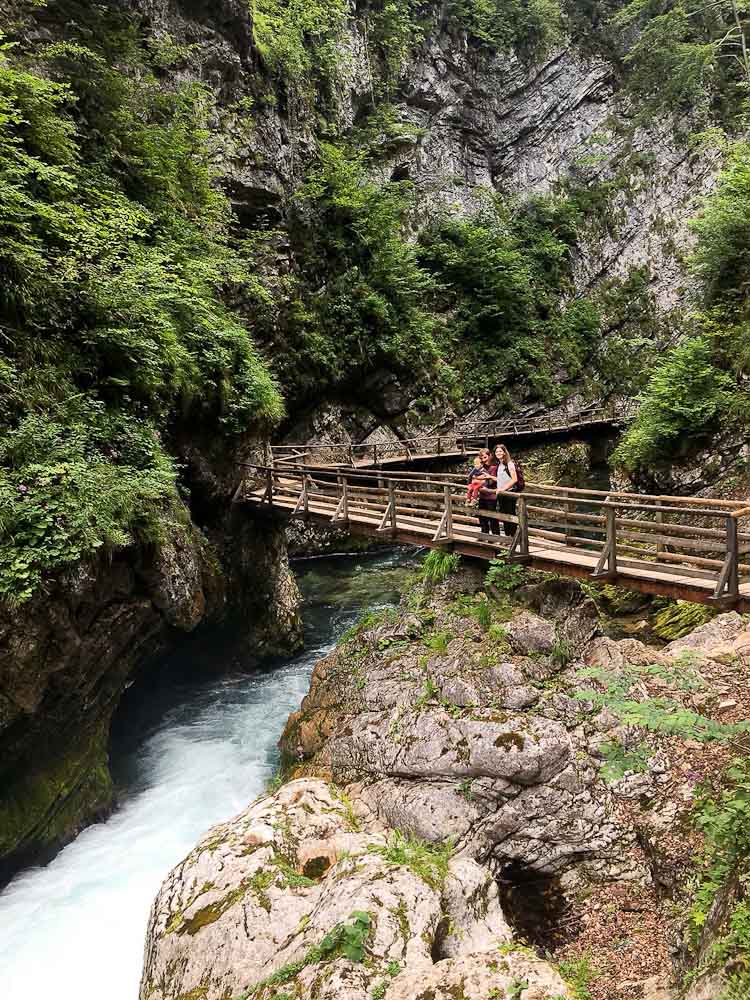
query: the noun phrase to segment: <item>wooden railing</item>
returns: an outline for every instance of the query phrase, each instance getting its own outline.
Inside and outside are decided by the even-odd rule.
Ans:
[[[437,456],[464,454],[467,449],[466,443],[456,434],[446,433],[429,435],[402,440],[376,441],[354,444],[343,444],[323,442],[313,442],[302,445],[273,445],[272,452],[274,462],[290,465],[340,466],[377,465],[385,461],[403,460],[410,461],[417,456]]]
[[[437,433],[407,439],[371,441],[357,444],[316,441],[300,444],[273,445],[272,452],[274,462],[289,465],[344,466],[376,466],[387,462],[410,461],[417,457],[458,456],[483,443],[487,446],[501,435],[511,438],[515,436],[564,432],[602,424],[622,423],[633,411],[633,404],[608,404],[558,412],[554,415],[458,423],[454,431]]]
[[[637,405],[633,400],[626,403],[610,403],[577,408],[567,408],[549,413],[526,417],[510,417],[487,421],[463,421],[456,424],[456,432],[466,439],[479,439],[503,435],[510,436],[551,433],[569,431],[599,424],[616,424],[623,423],[634,415]]]
[[[547,486],[531,483],[516,498],[516,514],[474,509],[466,504],[464,476],[417,473],[384,474],[374,471],[246,465],[237,497],[261,506],[276,507],[293,516],[311,517],[340,526],[436,545],[455,545],[461,550],[491,558],[504,546],[510,559],[533,562],[577,575],[588,573],[594,578],[617,579],[624,586],[642,584],[637,588],[700,600],[714,600],[731,604],[750,599],[750,517],[750,508],[745,501],[657,496]],[[482,516],[485,528],[499,522],[512,525],[513,535],[506,540],[478,530],[477,517]]]

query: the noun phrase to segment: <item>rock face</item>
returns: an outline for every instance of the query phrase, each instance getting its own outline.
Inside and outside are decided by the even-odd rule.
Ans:
[[[525,980],[529,997],[569,997],[565,983],[553,968],[513,945],[511,932],[499,904],[497,887],[488,872],[469,859],[454,858],[432,863],[397,850],[378,825],[355,815],[348,800],[325,782],[305,779],[290,782],[274,795],[262,799],[227,824],[214,828],[165,882],[150,915],[140,1000],[176,1000],[187,996],[221,1000],[248,992],[261,1000],[281,995],[330,1000],[370,1000],[375,991],[391,1000],[417,1000],[429,985],[433,997],[486,999]],[[339,931],[352,927],[351,952]]]
[[[369,160],[374,178],[411,180],[417,195],[416,230],[436,211],[473,212],[487,190],[523,196],[554,191],[562,182],[608,183],[613,191],[606,224],[583,233],[574,264],[575,295],[586,294],[605,280],[626,277],[633,268],[648,267],[653,297],[661,309],[672,309],[683,297],[685,280],[678,261],[691,236],[686,221],[694,215],[703,194],[712,186],[717,168],[716,154],[681,147],[672,121],[656,122],[649,128],[631,129],[635,111],[624,97],[610,62],[587,55],[578,44],[566,43],[536,63],[473,44],[448,16],[445,4],[426,4],[424,12],[425,39],[405,55],[388,96],[394,119],[404,126],[398,139],[387,143]],[[318,149],[315,120],[320,110],[314,96],[302,94],[268,68],[254,42],[252,16],[243,2],[185,3],[178,0],[128,0],[154,36],[167,36],[190,53],[178,72],[181,79],[190,77],[214,89],[220,109],[224,184],[241,225],[284,227],[290,199]],[[305,413],[292,413],[287,439],[363,440],[380,426],[395,427],[403,437],[420,433],[412,405],[422,391],[418,379],[406,385],[382,370],[338,400],[309,400]],[[365,34],[366,5],[354,4],[335,46],[341,57],[331,88],[335,93],[329,112],[342,136],[361,123],[372,103],[373,52],[368,55]],[[279,249],[279,270],[294,268],[286,243]],[[451,409],[436,407],[429,420],[436,425],[453,416]],[[246,112],[236,110],[245,98],[253,102],[251,129]]]
[[[406,830],[431,842],[450,836],[463,852],[497,868],[513,864],[546,875],[558,873],[587,857],[595,865],[625,869],[628,837],[613,818],[606,793],[597,780],[597,766],[588,755],[586,739],[578,729],[582,716],[582,706],[555,692],[555,677],[563,664],[555,664],[552,654],[558,641],[555,624],[528,611],[519,611],[503,624],[494,625],[492,640],[478,623],[443,612],[439,602],[425,610],[368,628],[316,665],[310,690],[298,714],[291,716],[281,743],[289,761],[303,761],[301,772],[322,774],[340,784],[356,786],[356,796],[387,826]],[[587,609],[582,603],[579,615],[570,614],[567,620],[586,619]],[[460,620],[460,634],[451,631]]]

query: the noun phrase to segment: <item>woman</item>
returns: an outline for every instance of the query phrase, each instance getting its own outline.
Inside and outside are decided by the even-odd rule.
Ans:
[[[517,490],[518,477],[516,466],[504,444],[498,444],[495,448],[494,456],[496,463],[497,500],[496,509],[502,513],[515,514],[516,510],[516,498],[513,493]],[[505,535],[510,536],[516,532],[515,524],[507,521],[502,521]]]
[[[497,503],[495,492],[495,485],[497,468],[493,461],[492,454],[488,448],[481,448],[478,455],[483,469],[491,482],[486,483],[487,488],[480,491],[478,506],[478,510],[496,511]],[[500,523],[498,519],[483,517],[479,515],[480,531],[485,534],[500,534]]]

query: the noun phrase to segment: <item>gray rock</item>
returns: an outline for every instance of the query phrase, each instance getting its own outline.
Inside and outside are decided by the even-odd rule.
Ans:
[[[553,623],[530,612],[521,612],[514,615],[506,627],[509,642],[517,652],[525,654],[532,653],[550,653],[555,643],[556,637],[556,631]]]
[[[513,974],[530,972],[538,983],[559,985],[557,975],[546,962],[534,962],[509,948],[503,962],[498,964],[498,945],[508,945],[512,936],[499,903],[497,885],[489,872],[467,858],[451,858],[443,884],[437,877],[425,879],[407,864],[396,863],[383,853],[386,838],[366,820],[359,830],[352,829],[352,815],[328,784],[314,780],[298,780],[255,803],[236,818],[211,830],[193,852],[169,874],[151,910],[140,1000],[175,1000],[199,993],[206,1000],[220,1000],[257,986],[279,970],[289,970],[287,985],[300,1000],[370,1000],[374,988],[385,982],[389,995],[416,998],[413,984],[436,976],[440,982],[452,980],[468,954],[474,967],[502,966],[508,981]],[[338,953],[317,960],[311,952],[338,926],[352,922],[358,913],[367,915],[366,962],[353,961]]]

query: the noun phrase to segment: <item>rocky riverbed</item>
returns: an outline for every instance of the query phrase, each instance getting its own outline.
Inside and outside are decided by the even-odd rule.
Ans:
[[[737,613],[724,613],[662,649],[602,635],[595,602],[577,583],[537,577],[524,582],[510,599],[502,588],[485,590],[483,572],[465,568],[434,587],[416,582],[397,611],[365,616],[330,655],[319,661],[300,711],[291,716],[281,740],[287,782],[208,834],[166,880],[151,911],[140,1000],[204,1000],[313,998],[411,1000],[555,1000],[590,997],[594,1000],[714,1000],[742,995],[743,958],[736,955],[731,927],[746,888],[741,868],[725,874],[703,918],[695,915],[702,843],[694,804],[746,743],[750,626]]]

